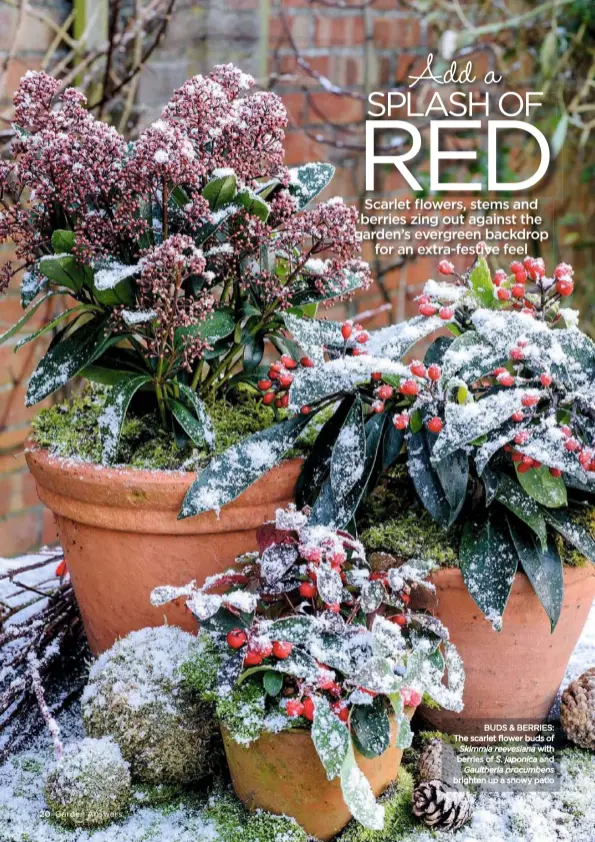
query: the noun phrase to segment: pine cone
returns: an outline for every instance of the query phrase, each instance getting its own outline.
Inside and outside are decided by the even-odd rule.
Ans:
[[[595,667],[588,670],[575,680],[567,687],[562,696],[560,714],[561,723],[567,738],[577,745],[586,749],[595,750]]]
[[[455,784],[455,778],[461,778],[461,767],[457,756],[452,746],[435,737],[427,743],[420,755],[417,772],[417,778],[419,782],[425,781],[440,780],[458,789],[464,788],[459,784]]]
[[[473,806],[473,798],[468,792],[457,789],[439,780],[420,782],[416,787],[413,794],[413,814],[423,822],[428,828],[452,831],[458,830],[471,818]]]

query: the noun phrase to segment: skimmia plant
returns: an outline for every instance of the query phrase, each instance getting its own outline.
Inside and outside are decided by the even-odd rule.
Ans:
[[[309,524],[306,512],[279,509],[275,521],[264,525],[258,535],[260,551],[239,559],[236,567],[206,581],[202,587],[159,587],[152,592],[152,603],[158,605],[183,597],[200,625],[202,648],[187,668],[188,679],[208,701],[213,702],[224,727],[236,741],[247,745],[265,731],[276,733],[294,727],[311,728],[312,739],[330,780],[340,777],[344,798],[353,815],[362,823],[377,830],[384,825],[383,807],[375,802],[370,786],[355,762],[354,747],[368,758],[380,756],[395,739],[399,748],[410,745],[411,733],[405,709],[417,706],[426,692],[442,706],[461,711],[464,675],[461,661],[439,620],[410,609],[411,589],[431,586],[424,580],[431,565],[413,562],[386,570],[372,571],[361,544],[347,533]],[[448,685],[441,679],[448,668]]]
[[[310,523],[357,530],[358,509],[388,469],[403,464],[426,510],[445,530],[458,521],[463,527],[459,561],[468,589],[485,614],[499,628],[517,568],[525,570],[554,627],[558,619],[563,597],[563,569],[554,538],[557,532],[594,562],[595,541],[579,520],[586,507],[595,504],[595,344],[578,328],[576,312],[560,306],[573,287],[571,266],[560,264],[549,277],[541,260],[530,258],[492,276],[483,256],[460,277],[446,260],[438,267],[451,281],[429,281],[418,300],[419,314],[409,321],[367,334],[356,325],[298,319],[288,312],[283,319],[311,365],[291,373],[290,406],[297,415],[287,423],[303,423],[324,408],[333,407],[303,467],[297,490],[298,504],[311,506]],[[209,498],[221,506],[242,484],[242,472],[226,482],[209,470],[198,479],[185,504],[191,509]],[[420,340],[432,341],[423,359],[405,363],[402,359]],[[216,460],[229,468],[238,454],[229,452]],[[278,366],[271,366],[270,378],[279,377]],[[279,388],[275,379],[262,387]]]
[[[176,91],[160,117],[131,144],[85,109],[85,98],[73,88],[61,92],[59,82],[42,73],[27,73],[15,94],[15,131],[12,160],[0,163],[0,240],[14,242],[17,262],[3,265],[0,292],[17,272],[24,272],[21,290],[25,316],[0,338],[1,342],[17,334],[43,302],[62,295],[68,306],[44,328],[18,342],[17,347],[53,330],[51,344],[34,372],[27,393],[27,404],[36,404],[78,375],[113,386],[100,422],[105,463],[117,459],[120,427],[135,395],[157,404],[163,424],[172,429],[181,443],[210,444],[213,433],[203,401],[228,392],[243,381],[255,387],[264,374],[260,367],[266,339],[290,360],[296,347],[285,335],[282,313],[312,314],[318,303],[341,297],[369,283],[369,268],[357,258],[356,211],[337,198],[310,208],[305,207],[330,183],[334,170],[330,164],[310,164],[290,170],[285,167],[283,143],[287,115],[280,98],[269,92],[246,93],[255,81],[231,65],[216,67],[208,77],[197,76]]]

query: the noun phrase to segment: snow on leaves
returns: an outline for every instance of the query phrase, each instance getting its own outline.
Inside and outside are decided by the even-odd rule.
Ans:
[[[366,455],[366,433],[364,428],[363,409],[361,401],[358,396],[351,408],[336,440],[332,453],[330,469],[330,481],[333,492],[338,499],[344,499],[363,474]]]
[[[314,718],[312,726],[312,739],[318,755],[325,769],[328,779],[332,780],[340,775],[344,760],[348,752],[351,741],[349,731],[346,725],[338,719],[331,710],[328,701],[323,696],[314,696]]]
[[[341,788],[345,802],[356,820],[366,827],[372,830],[380,830],[384,829],[385,812],[384,807],[376,801],[369,782],[356,763],[355,755],[352,743],[350,742],[341,770]]]
[[[418,342],[440,329],[444,328],[445,322],[437,316],[428,317],[418,316],[408,321],[387,327],[374,332],[367,343],[367,351],[373,356],[386,358],[393,361],[400,360],[406,352]]]

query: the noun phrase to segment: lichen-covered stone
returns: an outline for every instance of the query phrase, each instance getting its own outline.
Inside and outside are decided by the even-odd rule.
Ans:
[[[65,747],[63,757],[52,766],[44,783],[44,794],[47,805],[54,819],[67,827],[98,826],[110,823],[121,817],[129,805],[131,789],[131,778],[128,763],[124,760],[117,744],[110,738],[105,737],[101,739],[86,739]]]
[[[165,626],[134,631],[100,656],[91,669],[88,684],[82,696],[82,713],[86,732],[95,738],[110,734],[118,744],[125,759],[130,762],[133,779],[151,784],[186,783],[198,780],[211,771],[212,754],[211,743],[215,730],[211,708],[184,687],[181,666],[192,657],[198,644],[194,636],[177,628]]]

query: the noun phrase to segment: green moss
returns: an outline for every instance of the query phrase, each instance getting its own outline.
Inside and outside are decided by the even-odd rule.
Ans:
[[[305,832],[294,820],[284,816],[277,816],[259,810],[253,813],[248,813],[231,793],[225,793],[211,799],[204,812],[205,817],[214,820],[222,840],[226,842],[282,842],[307,842],[307,836]]]
[[[107,388],[87,385],[79,395],[64,403],[41,410],[32,423],[34,437],[38,444],[59,456],[101,463],[101,444],[97,422],[108,393]],[[156,411],[139,416],[129,413],[123,425],[118,456],[119,463],[139,469],[156,470],[193,470],[207,463],[211,454],[192,445],[179,449],[172,432],[162,428]],[[254,392],[245,388],[236,390],[233,402],[220,399],[207,406],[212,419],[215,433],[215,452],[220,453],[250,435],[272,425],[275,421],[274,411],[265,406]]]
[[[562,560],[565,565],[573,567],[583,567],[591,563],[581,552],[574,547],[560,535],[556,533],[556,544]],[[595,507],[591,507],[575,515],[575,521],[590,532],[591,536],[595,539]]]
[[[399,839],[405,834],[420,827],[413,816],[411,809],[413,786],[413,778],[410,773],[401,767],[397,781],[385,794],[380,800],[385,808],[385,826],[383,830],[377,831],[364,828],[353,820],[338,838],[336,842],[394,842]]]

